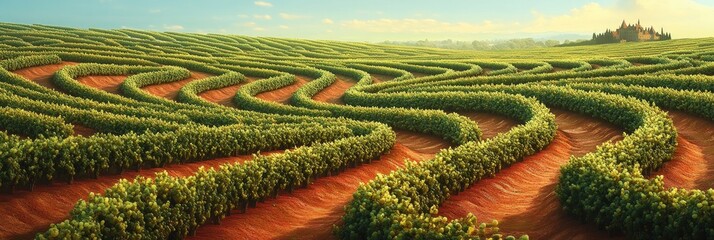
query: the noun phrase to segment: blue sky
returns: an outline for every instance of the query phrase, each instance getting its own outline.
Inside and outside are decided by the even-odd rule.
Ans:
[[[516,0],[487,1],[477,0],[444,0],[440,1],[402,0],[381,1],[373,0],[350,1],[324,0],[213,0],[197,1],[177,0],[169,1],[147,0],[4,0],[0,12],[0,22],[34,23],[86,28],[127,28],[166,31],[239,34],[254,36],[271,36],[296,38],[364,41],[439,39],[476,40],[527,37],[545,37],[561,35],[588,36],[594,32],[601,32],[608,28],[615,28],[622,20],[635,21],[639,18],[647,26],[663,27],[675,37],[714,37],[714,0],[572,0],[550,1]]]

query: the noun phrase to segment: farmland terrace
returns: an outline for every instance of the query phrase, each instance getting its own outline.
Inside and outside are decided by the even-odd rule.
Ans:
[[[0,23],[0,239],[257,239],[503,238],[508,239],[714,239],[714,38],[492,52],[456,51],[343,42],[127,30],[76,29],[50,26]]]

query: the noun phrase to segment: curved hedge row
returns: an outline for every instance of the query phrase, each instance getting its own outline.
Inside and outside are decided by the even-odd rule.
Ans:
[[[438,216],[438,203],[474,182],[546,146],[553,138],[555,127],[552,114],[539,102],[599,117],[619,125],[629,132],[623,140],[571,161],[562,172],[558,193],[567,211],[612,230],[624,231],[634,238],[713,238],[711,205],[713,192],[663,189],[660,179],[648,180],[643,178],[671,155],[676,135],[671,122],[656,108],[635,99],[606,94],[613,93],[651,101],[660,106],[694,112],[712,119],[712,77],[714,68],[710,58],[714,45],[704,40],[678,40],[659,43],[642,43],[642,47],[623,48],[604,44],[597,49],[571,48],[491,52],[446,51],[392,46],[212,34],[162,33],[134,30],[86,30],[40,25],[0,24],[0,110],[5,128],[19,136],[0,132],[0,184],[9,189],[55,178],[93,177],[113,171],[299,146],[304,146],[268,157],[258,156],[245,164],[227,164],[218,169],[201,169],[192,176],[171,177],[163,173],[152,179],[142,178],[120,183],[77,204],[69,220],[56,225],[36,238],[181,238],[209,220],[217,222],[227,213],[273,195],[309,183],[313,178],[331,174],[378,157],[394,144],[394,133],[384,124],[348,120],[341,117],[386,123],[392,127],[437,134],[460,146],[442,152],[433,160],[414,164],[362,186],[350,206],[338,236],[345,238],[499,238],[497,223],[478,223],[472,215],[452,221]],[[520,120],[524,124],[485,142],[476,142],[480,134],[472,120],[442,111],[474,110],[499,113]],[[60,70],[54,78],[61,92],[50,90],[9,72],[23,67],[59,63],[63,61],[81,62]],[[242,86],[234,99],[244,111],[209,103],[196,94],[204,91],[245,82],[245,75],[264,78]],[[212,75],[189,83],[181,88],[176,102],[150,95],[140,86],[184,80],[192,70]],[[343,97],[348,106],[316,102],[312,97],[336,81],[336,73],[359,81]],[[122,94],[112,94],[80,84],[75,77],[96,74],[129,75],[122,85]],[[264,101],[254,95],[292,84],[298,75],[313,78],[293,95],[291,105]],[[80,124],[101,132],[90,137],[71,136],[71,124]],[[368,72],[395,77],[389,82],[374,85]],[[610,59],[579,59],[584,55],[613,57]],[[96,63],[122,64],[131,66],[101,65]],[[502,63],[489,60],[494,58],[505,59]]]
[[[170,177],[165,173],[159,173],[155,179],[138,178],[133,182],[123,181],[106,190],[104,196],[91,195],[88,201],[81,200],[72,212],[70,219],[58,224],[53,224],[47,232],[36,237],[40,239],[60,239],[71,237],[112,239],[137,238],[164,239],[170,237],[181,237],[190,233],[211,218],[218,222],[231,210],[237,208],[243,209],[261,199],[275,195],[281,190],[288,190],[309,183],[311,178],[339,171],[347,166],[370,161],[388,150],[395,140],[394,133],[384,125],[362,124],[356,127],[371,131],[366,135],[343,138],[336,141],[299,148],[284,153],[265,157],[257,156],[250,162],[223,165],[220,169],[199,170],[195,175],[181,178]],[[324,133],[335,134],[335,129],[326,128]],[[359,144],[360,148],[350,147]],[[294,139],[299,142],[305,139]],[[309,134],[300,137],[306,138]]]
[[[338,234],[342,239],[381,239],[394,238],[417,239],[466,239],[498,232],[497,225],[478,224],[474,215],[450,221],[444,217],[437,216],[437,206],[450,195],[462,191],[476,181],[494,174],[503,167],[521,159],[542,149],[553,139],[556,129],[554,117],[546,107],[532,99],[527,99],[521,96],[498,93],[464,93],[406,94],[382,96],[383,104],[416,106],[428,108],[432,107],[479,111],[494,111],[517,119],[526,123],[491,139],[479,142],[471,141],[454,149],[440,152],[434,159],[416,164],[411,162],[406,168],[381,176],[360,187],[347,207],[343,220],[345,224],[339,229]],[[401,104],[402,100],[410,102]]]
[[[14,58],[0,61],[0,67],[1,67],[9,71],[12,71],[28,67],[42,65],[55,64],[61,62],[60,56],[55,55],[35,55],[31,56],[21,56]]]
[[[55,137],[64,138],[74,134],[73,127],[72,125],[66,123],[62,117],[53,117],[10,107],[0,107],[0,128],[10,133],[17,134],[26,135],[31,138],[44,137]]]
[[[594,92],[586,93],[571,89],[545,86],[513,86],[486,85],[470,87],[440,87],[415,89],[412,91],[503,91],[537,97],[541,101],[550,105],[588,114],[604,119],[622,127],[631,132],[621,141],[615,144],[605,144],[596,151],[579,158],[574,158],[562,169],[557,191],[565,210],[587,221],[591,221],[609,229],[622,231],[635,239],[665,239],[678,238],[701,239],[714,237],[714,232],[710,227],[714,221],[714,211],[706,204],[714,200],[714,191],[671,189],[665,189],[661,176],[650,180],[644,177],[671,157],[676,143],[676,132],[670,119],[661,111],[647,104],[634,99]],[[568,100],[574,96],[589,96],[585,102]],[[603,106],[599,111],[590,107],[596,103]]]

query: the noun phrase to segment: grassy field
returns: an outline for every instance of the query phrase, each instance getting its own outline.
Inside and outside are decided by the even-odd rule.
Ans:
[[[0,23],[0,189],[0,239],[394,239],[714,239],[714,38],[484,52],[405,47],[346,42],[130,30],[77,29],[53,26]]]

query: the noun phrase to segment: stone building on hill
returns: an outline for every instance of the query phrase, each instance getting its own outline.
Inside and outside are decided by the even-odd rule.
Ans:
[[[623,19],[623,21],[619,28],[614,31],[607,29],[604,33],[598,34],[593,33],[593,37],[592,41],[595,43],[605,43],[628,42],[654,41],[665,40],[671,40],[671,33],[665,33],[662,28],[660,32],[655,31],[654,27],[644,28],[641,25],[639,19],[636,25],[628,25]]]

